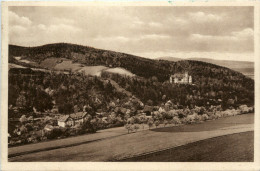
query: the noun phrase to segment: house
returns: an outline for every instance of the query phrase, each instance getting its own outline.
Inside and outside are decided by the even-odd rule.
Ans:
[[[151,106],[145,105],[143,111],[146,115],[147,116],[151,116],[151,115],[153,111],[153,108],[155,107]]]
[[[55,128],[51,125],[46,125],[44,128],[45,131],[51,131]]]
[[[170,83],[181,84],[192,84],[192,76],[187,74],[189,73],[187,72],[183,73],[185,74],[181,73],[175,73],[175,74],[170,76]]]
[[[87,114],[87,112],[76,112],[78,113],[74,113],[69,115],[62,116],[62,117],[58,119],[58,125],[62,127],[70,126],[74,126],[74,125],[83,123],[85,118],[86,118]]]
[[[75,124],[82,123],[83,123],[85,118],[86,118],[87,114],[87,112],[76,112],[78,113],[70,114],[70,116],[74,121]]]
[[[60,127],[73,126],[74,125],[74,121],[73,120],[69,115],[67,115],[60,117],[58,120],[58,124]]]

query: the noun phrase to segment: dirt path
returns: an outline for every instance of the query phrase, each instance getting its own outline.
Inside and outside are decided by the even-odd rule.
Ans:
[[[112,85],[112,86],[116,88],[117,90],[118,91],[125,94],[129,97],[133,96],[132,95],[132,93],[126,90],[120,86],[117,84],[119,83],[117,83],[113,80],[112,79],[108,79]]]
[[[253,131],[254,114],[249,114],[247,115],[243,115],[211,121],[196,125],[191,125],[183,126],[183,129],[179,130],[167,128],[160,128],[158,129],[141,131],[136,133],[126,134],[126,130],[123,128],[116,128],[102,131],[96,134],[88,135],[61,140],[58,140],[50,142],[44,142],[48,145],[52,144],[54,146],[60,143],[74,144],[81,141],[94,140],[103,137],[100,141],[94,141],[73,146],[69,146],[65,148],[61,148],[52,150],[37,152],[9,158],[9,161],[107,161],[120,160],[129,157],[162,150],[175,147],[189,143],[218,136],[242,132]],[[25,149],[24,146],[12,148],[9,149],[9,155],[17,153],[18,151],[22,152],[25,150],[32,150],[32,145],[28,145]],[[34,149],[38,144],[38,148],[45,145],[39,143],[34,145]]]

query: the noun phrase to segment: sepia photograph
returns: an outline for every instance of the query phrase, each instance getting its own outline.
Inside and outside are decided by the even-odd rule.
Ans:
[[[13,2],[5,6],[6,27],[2,27],[6,33],[6,64],[6,87],[1,89],[7,91],[7,97],[0,96],[6,103],[6,108],[2,114],[6,119],[6,133],[0,137],[6,140],[6,159],[8,163],[53,162],[108,162],[113,163],[164,162],[168,163],[183,162],[234,162],[255,163],[255,112],[257,107],[255,101],[256,59],[255,28],[258,23],[255,16],[257,8],[253,5],[212,6],[208,5],[175,5],[170,1],[163,5],[90,5],[60,5],[63,3],[34,5]]]

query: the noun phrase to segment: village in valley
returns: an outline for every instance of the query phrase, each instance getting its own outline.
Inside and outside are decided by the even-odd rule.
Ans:
[[[216,103],[208,102],[208,108],[196,106],[194,108],[190,108],[190,106],[183,106],[178,103],[176,104],[170,100],[166,101],[160,105],[154,106],[151,100],[145,104],[129,92],[125,91],[128,93],[128,101],[117,99],[109,103],[107,110],[97,109],[94,111],[88,103],[80,108],[77,104],[73,106],[73,112],[66,114],[60,114],[55,101],[51,101],[54,104],[52,108],[39,112],[34,106],[32,112],[25,114],[19,115],[19,113],[24,113],[27,104],[25,97],[26,92],[21,92],[21,95],[17,98],[15,108],[11,104],[9,107],[9,116],[17,116],[9,118],[9,125],[10,123],[8,142],[10,146],[14,146],[31,143],[34,143],[51,139],[57,139],[88,133],[94,133],[99,130],[123,126],[127,129],[126,132],[135,132],[145,125],[149,128],[156,127],[156,128],[160,125],[177,125],[188,124],[230,116],[253,112],[255,108],[242,105],[237,109],[229,109],[222,111],[221,105],[212,105],[214,104],[222,104],[222,99],[217,99]],[[177,86],[187,85],[196,86],[192,81],[192,76],[186,71],[184,72],[171,75],[166,83],[170,85]],[[49,88],[42,90],[52,97],[55,91]],[[92,99],[97,104],[103,103],[97,96]],[[19,72],[24,77],[28,77],[33,80],[32,74],[23,74]],[[229,104],[234,104],[234,102],[231,98]],[[167,95],[163,95],[162,98],[166,99]],[[110,80],[106,80],[105,82],[110,84]]]

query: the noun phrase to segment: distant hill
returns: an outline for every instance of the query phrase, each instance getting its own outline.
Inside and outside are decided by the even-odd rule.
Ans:
[[[240,83],[247,87],[252,87],[253,82],[240,73],[232,70],[226,67],[222,67],[213,63],[231,66],[231,62],[227,63],[226,64],[220,61],[207,59],[205,62],[190,60],[183,60],[175,62],[167,60],[154,60],[123,53],[106,50],[98,49],[92,47],[73,44],[61,43],[51,44],[35,47],[20,47],[22,46],[9,45],[9,62],[15,64],[24,66],[55,70],[62,70],[75,72],[82,71],[93,73],[98,73],[95,75],[100,75],[101,71],[110,68],[122,68],[120,69],[109,69],[115,72],[125,70],[124,73],[129,73],[129,75],[136,75],[136,76],[148,79],[154,77],[159,81],[162,82],[169,80],[169,76],[175,73],[187,71],[192,75],[194,82],[201,83],[203,78],[209,78],[230,83],[233,80],[244,80]],[[250,63],[245,63],[246,67],[250,67]],[[238,65],[232,64],[233,67]]]
[[[63,65],[64,68],[72,64],[75,66],[71,70],[77,69],[78,64],[89,66],[102,66],[112,68],[124,68],[129,75],[134,74],[141,77],[148,78],[153,76],[157,76],[160,81],[167,80],[170,73],[171,66],[169,62],[161,62],[155,61],[150,59],[142,58],[132,55],[118,52],[111,51],[98,49],[86,46],[82,46],[73,44],[58,43],[56,44],[50,44],[42,46],[36,47],[24,47],[12,45],[9,45],[9,63],[19,63],[20,65],[27,66],[54,69],[56,65],[64,63],[64,61],[69,60],[67,63],[72,63],[67,65]],[[22,63],[16,60],[16,56],[20,58],[20,60],[27,61],[31,61]],[[122,72],[122,70],[117,69],[116,71]],[[115,73],[115,70],[110,71]],[[165,68],[161,66],[166,65]]]
[[[168,99],[172,99],[176,102],[185,105],[191,104],[196,105],[207,105],[210,100],[215,104],[219,104],[219,98],[222,104],[233,103],[232,99],[236,100],[236,104],[254,104],[254,80],[236,71],[229,68],[214,64],[214,61],[208,61],[204,62],[195,60],[182,60],[178,61],[160,60],[154,60],[140,57],[129,54],[106,50],[98,49],[91,47],[72,44],[58,43],[35,47],[22,47],[13,45],[9,45],[9,63],[14,67],[19,66],[49,70],[72,72],[84,72],[103,77],[105,76],[113,80],[124,89],[137,97],[144,102],[151,100],[157,105],[163,101],[162,96],[166,95]],[[169,84],[169,78],[172,74],[185,72],[186,70],[192,77],[193,85],[173,85]],[[105,74],[110,71],[109,77]],[[122,76],[122,74],[127,76],[129,77]]]
[[[195,60],[210,63],[217,65],[226,67],[239,72],[243,73],[243,74],[252,78],[254,75],[254,62],[241,61],[225,60],[218,60],[206,58],[188,58],[188,60]],[[178,61],[185,60],[181,58],[171,57],[159,57],[158,60],[165,60],[177,62]]]

